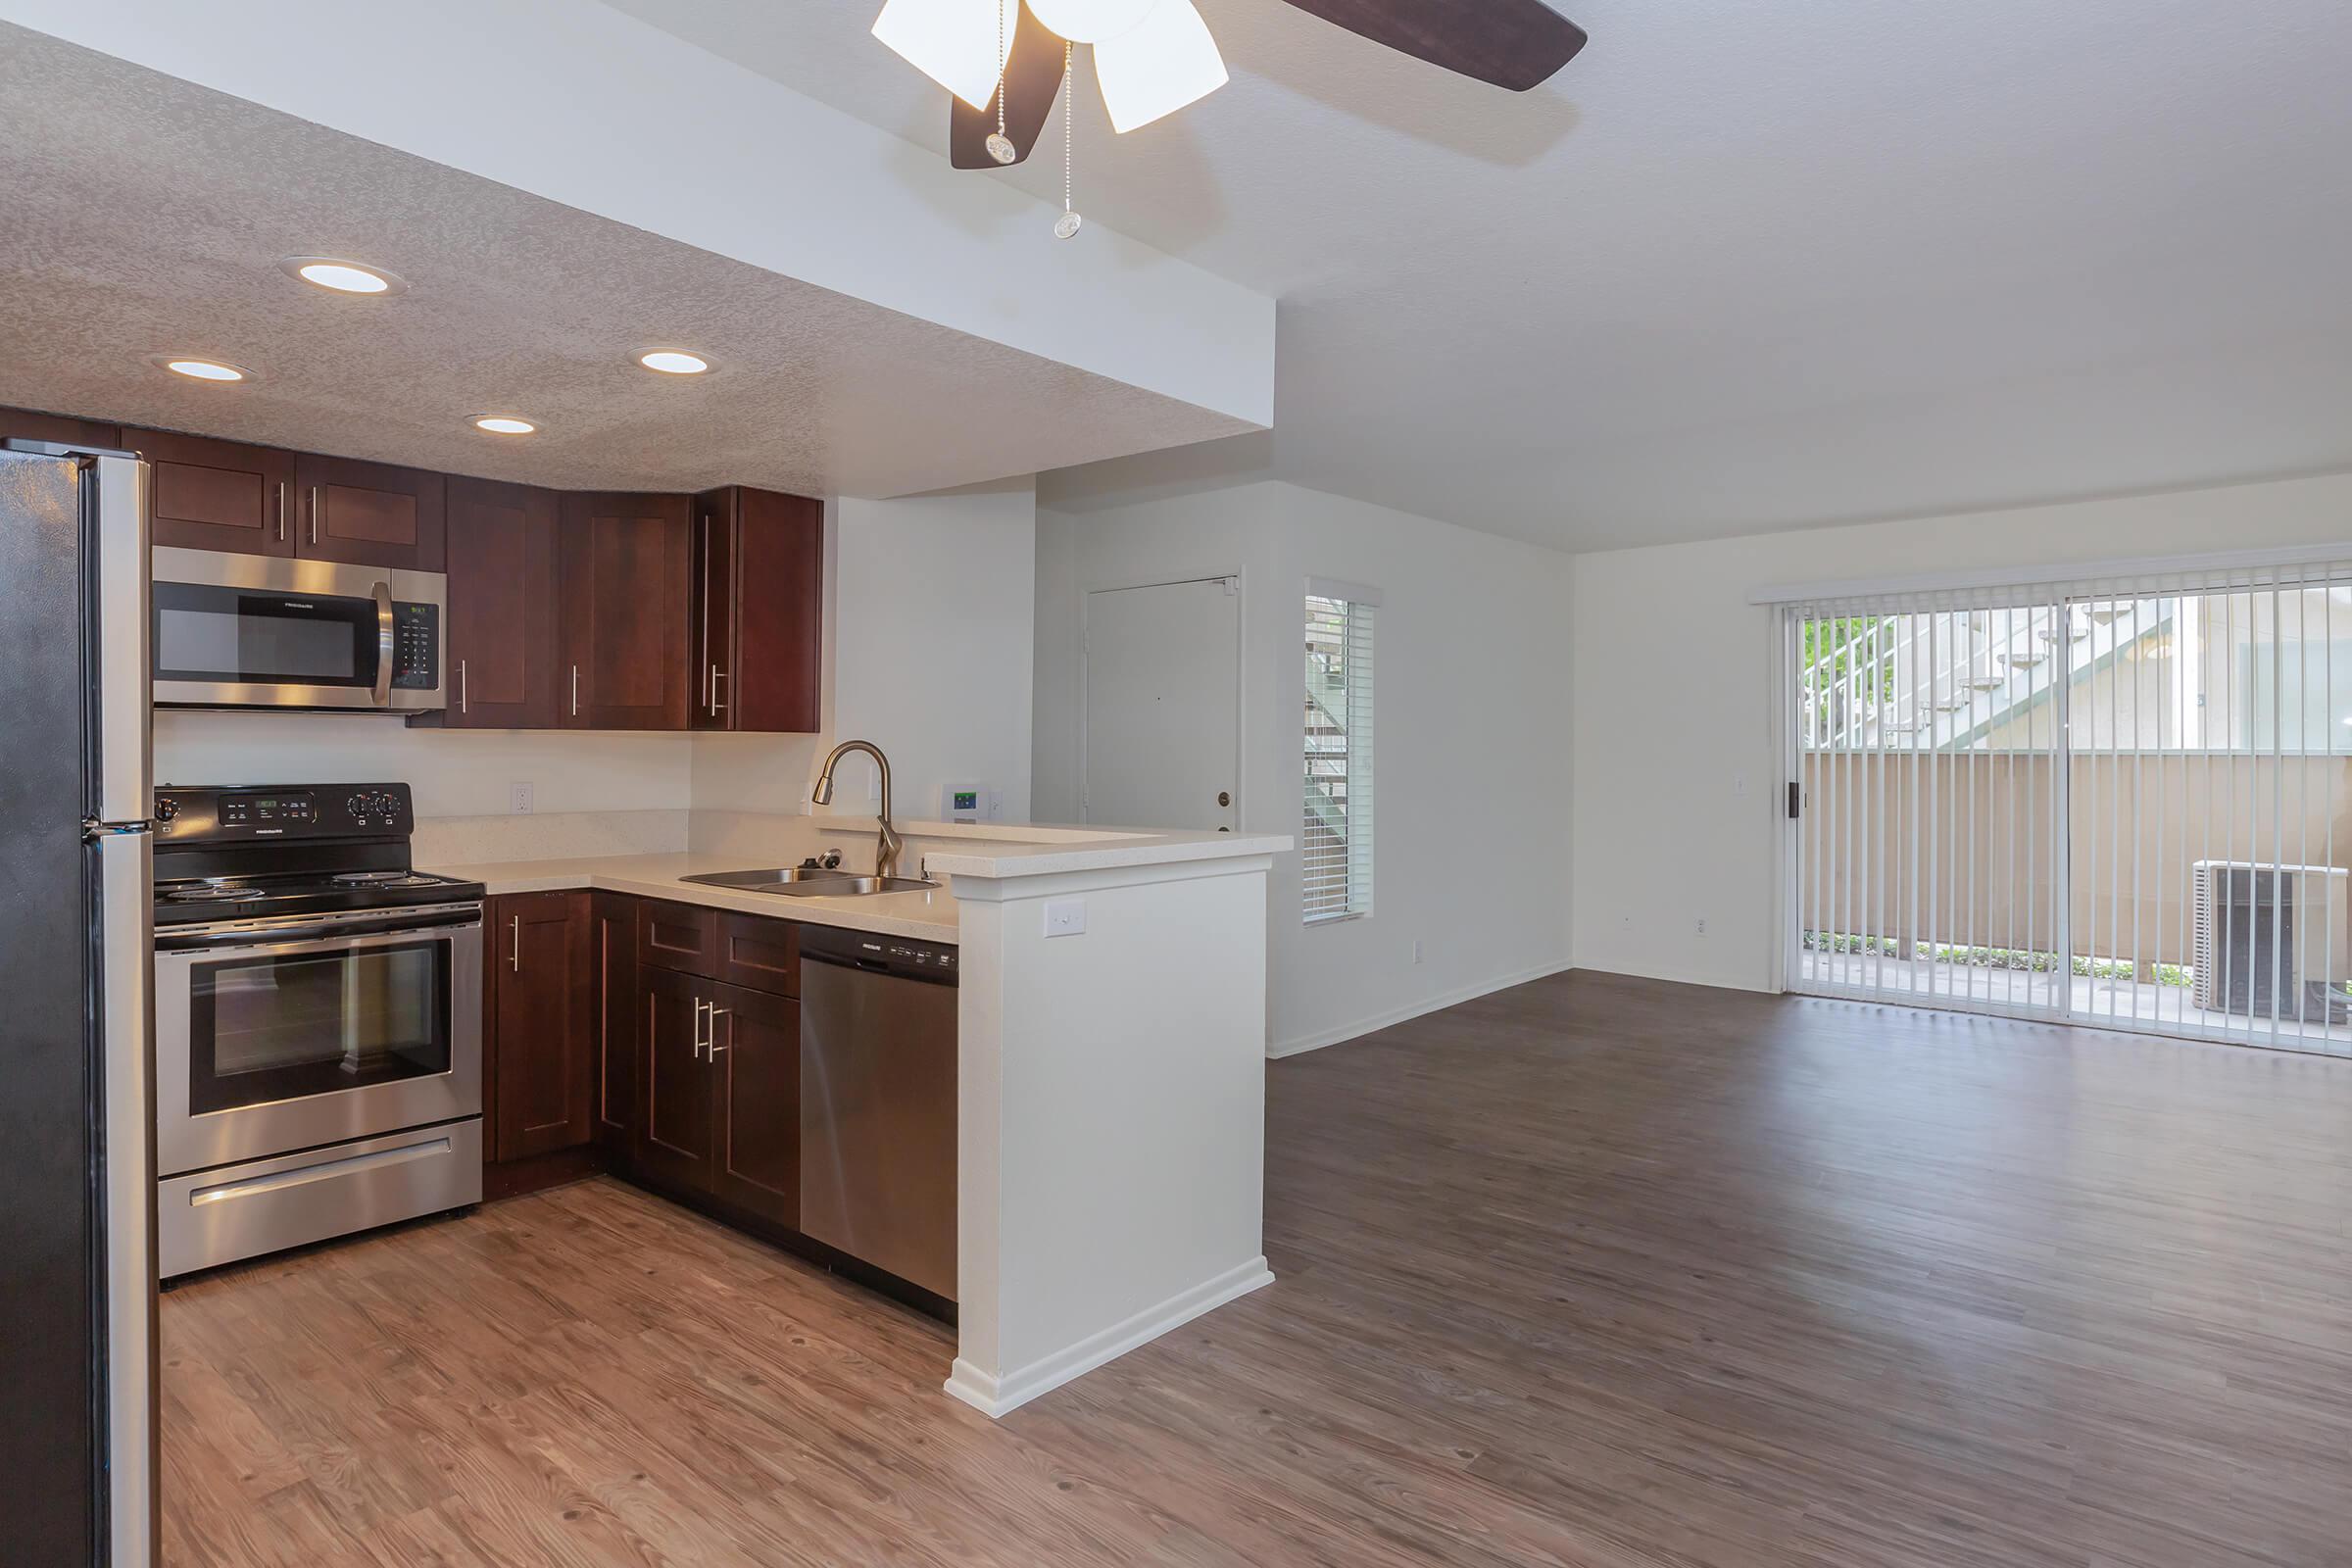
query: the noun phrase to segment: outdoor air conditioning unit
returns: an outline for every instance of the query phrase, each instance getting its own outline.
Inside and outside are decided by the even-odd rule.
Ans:
[[[2339,1023],[2352,1016],[2352,1000],[2342,989],[2352,978],[2352,909],[2345,897],[2352,874],[2339,867],[2202,860],[2192,865],[2193,932],[2193,1005],[2200,1009],[2256,1018],[2274,1017],[2274,986],[2280,1001],[2276,1017],[2312,1023]]]

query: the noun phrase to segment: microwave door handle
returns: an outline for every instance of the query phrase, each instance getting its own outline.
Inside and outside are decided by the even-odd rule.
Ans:
[[[381,580],[373,584],[372,595],[376,610],[377,643],[377,664],[372,692],[373,703],[379,708],[388,706],[393,673],[395,639],[394,614],[389,585]]]

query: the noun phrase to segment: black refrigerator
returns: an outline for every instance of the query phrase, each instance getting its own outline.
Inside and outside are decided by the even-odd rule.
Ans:
[[[154,1233],[148,564],[144,466],[132,457],[15,441],[0,445],[0,1392],[1,1559],[11,1564],[148,1568],[157,1558],[156,1306]]]

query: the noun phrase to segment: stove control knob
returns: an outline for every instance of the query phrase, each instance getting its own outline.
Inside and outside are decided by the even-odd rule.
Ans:
[[[363,815],[366,808],[366,801],[364,797],[355,795],[347,800],[346,807],[348,813],[356,818]]]
[[[159,797],[155,804],[154,818],[159,824],[168,823],[175,817],[178,811],[178,803],[171,797]]]

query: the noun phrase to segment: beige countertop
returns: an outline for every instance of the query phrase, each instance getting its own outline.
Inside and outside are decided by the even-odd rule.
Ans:
[[[958,941],[958,908],[951,884],[957,877],[1000,879],[1265,855],[1290,849],[1290,837],[1200,832],[1155,833],[1082,827],[913,822],[901,824],[921,849],[910,857],[944,884],[936,891],[839,897],[793,897],[685,882],[689,875],[797,862],[797,855],[741,850],[478,860],[420,858],[419,868],[483,884],[492,895],[590,888],[658,898],[737,911],[949,943]],[[871,827],[856,820],[825,826],[828,838],[854,838]]]
[[[946,886],[937,890],[844,897],[795,897],[684,882],[685,875],[747,869],[742,856],[661,854],[468,863],[433,862],[417,867],[441,875],[483,883],[489,895],[593,889],[657,898],[741,912],[947,943],[958,940],[957,905]]]

